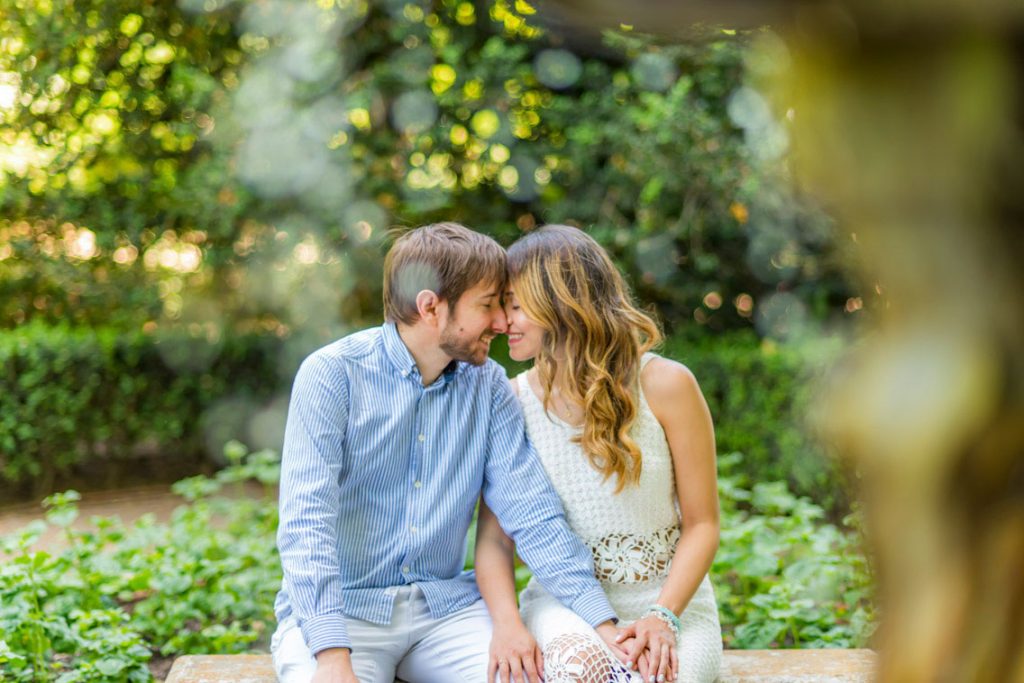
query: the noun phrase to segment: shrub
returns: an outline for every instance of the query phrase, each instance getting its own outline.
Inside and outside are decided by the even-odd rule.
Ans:
[[[719,330],[750,326],[752,314],[781,287],[802,299],[816,318],[839,312],[851,293],[835,260],[834,229],[825,215],[788,186],[785,160],[750,151],[746,132],[769,130],[784,139],[786,127],[748,87],[750,34],[707,30],[688,42],[655,39],[624,30],[596,36],[542,25],[548,15],[524,2],[437,2],[406,11],[400,3],[215,3],[142,3],[126,0],[81,0],[75,3],[15,3],[19,10],[0,15],[0,33],[11,38],[0,56],[0,72],[15,74],[17,104],[0,111],[0,119],[30,162],[0,171],[0,328],[36,319],[129,327],[178,314],[189,293],[214,297],[236,320],[274,316],[284,324],[298,324],[296,298],[285,307],[277,296],[253,296],[281,268],[303,270],[291,252],[316,246],[324,263],[339,256],[356,282],[341,296],[325,296],[316,309],[321,318],[365,321],[376,316],[380,295],[379,238],[391,224],[413,225],[440,219],[457,219],[507,242],[538,223],[574,221],[588,229],[630,277],[645,301],[657,304],[670,322]],[[83,147],[71,156],[64,149],[69,138]]]
[[[752,333],[731,333],[692,341],[682,336],[669,337],[662,352],[688,366],[694,373],[708,402],[715,424],[716,440],[719,454],[743,453],[743,459],[734,465],[754,483],[783,481],[799,496],[806,496],[825,509],[831,519],[839,519],[849,511],[850,497],[846,487],[846,476],[823,443],[815,439],[807,419],[812,412],[816,380],[841,348],[835,344],[827,344],[825,349],[797,348],[760,340]]]
[[[227,396],[246,397],[238,410],[255,412],[261,400],[286,391],[291,378],[291,354],[285,354],[285,344],[302,340],[283,340],[267,335],[233,335],[215,343],[181,333],[173,337],[32,324],[0,333],[0,480],[16,484],[34,481],[38,493],[48,493],[56,475],[131,456],[142,444],[154,452],[192,458],[198,468],[204,448],[203,425],[211,419],[224,427],[229,420],[217,413],[216,404]],[[792,348],[761,342],[753,334],[735,333],[693,342],[682,336],[669,337],[662,353],[688,365],[697,376],[714,416],[719,453],[742,452],[745,459],[738,466],[753,482],[785,481],[797,495],[810,497],[835,520],[847,512],[849,498],[842,485],[842,473],[808,432],[803,422],[812,402],[812,380],[823,362]],[[526,366],[510,361],[499,343],[495,355],[513,374]],[[242,434],[226,428],[217,445]]]
[[[216,343],[183,335],[173,337],[35,324],[0,332],[0,480],[19,485],[33,480],[37,491],[47,492],[56,475],[69,473],[74,467],[131,456],[141,447],[196,459],[203,450],[201,422],[205,410],[226,395],[266,396],[279,385],[276,368],[278,341],[275,337],[253,335],[229,337]]]

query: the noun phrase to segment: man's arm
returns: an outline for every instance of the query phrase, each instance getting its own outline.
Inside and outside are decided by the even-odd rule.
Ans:
[[[522,621],[516,600],[514,570],[514,553],[512,540],[502,531],[496,518],[484,501],[480,502],[474,562],[477,584],[490,614],[494,627],[490,648],[487,681],[494,681],[496,674],[503,680],[540,682],[543,677],[543,656],[535,640]]]
[[[496,369],[492,390],[492,417],[483,494],[485,501],[501,523],[501,527],[514,539],[518,553],[549,592],[594,627],[615,618],[615,613],[594,575],[592,556],[589,550],[569,528],[560,502],[532,446],[527,439],[521,410],[504,376]]]
[[[280,492],[280,518],[277,540],[289,601],[307,645],[314,655],[329,648],[351,648],[342,611],[341,585],[336,524],[338,509],[338,479],[344,465],[344,439],[348,416],[348,381],[340,362],[321,353],[315,353],[305,360],[297,373],[292,392],[284,440]]]

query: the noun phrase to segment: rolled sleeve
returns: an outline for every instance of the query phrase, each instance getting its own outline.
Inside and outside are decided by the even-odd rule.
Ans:
[[[594,574],[592,553],[567,525],[561,503],[526,435],[522,412],[506,378],[499,372],[492,387],[492,418],[488,460],[485,468],[484,499],[497,517],[503,529],[513,538],[518,553],[544,587],[564,604],[593,626],[617,617]]]
[[[606,595],[602,588],[599,586],[577,597],[569,606],[579,616],[592,626],[596,626],[608,620],[617,621],[617,616],[607,599]]]
[[[309,649],[314,654],[330,648],[347,648],[352,649],[351,642],[348,636],[344,617],[339,614],[326,614],[308,619],[302,623],[301,628],[304,638]]]
[[[290,402],[283,449],[279,507],[280,516],[277,540],[290,606],[308,646],[313,653],[332,647],[350,647],[343,614],[339,556],[337,483],[344,464],[344,438],[348,416],[348,388],[343,366],[339,361],[316,353],[303,362],[296,376]]]

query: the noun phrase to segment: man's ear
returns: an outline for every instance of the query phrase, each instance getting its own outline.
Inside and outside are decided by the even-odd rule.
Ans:
[[[419,319],[427,322],[431,324],[437,324],[439,313],[439,309],[443,303],[435,292],[426,289],[420,291],[417,295],[415,300]]]

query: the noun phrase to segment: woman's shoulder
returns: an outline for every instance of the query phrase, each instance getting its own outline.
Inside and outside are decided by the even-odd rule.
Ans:
[[[508,378],[508,382],[510,383],[513,393],[521,399],[523,387],[528,387],[528,374],[531,370],[526,370],[516,375],[514,375]]]
[[[665,412],[703,402],[703,398],[695,375],[688,367],[681,363],[655,354],[645,354],[645,362],[640,374],[641,387],[648,404],[659,420]]]

